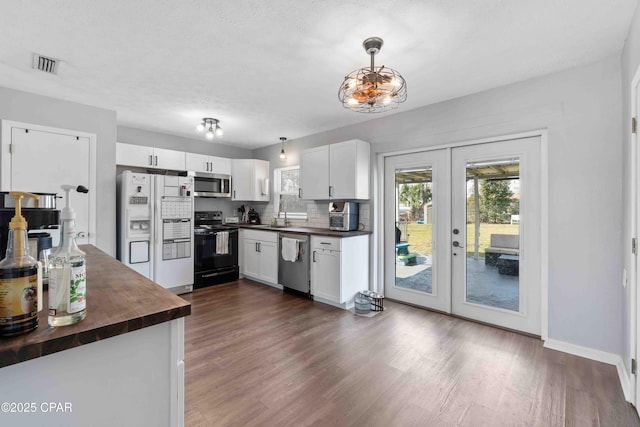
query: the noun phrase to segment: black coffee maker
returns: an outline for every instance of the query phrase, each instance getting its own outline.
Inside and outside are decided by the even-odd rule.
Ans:
[[[248,222],[251,224],[260,224],[260,218],[258,212],[251,208],[248,213]]]

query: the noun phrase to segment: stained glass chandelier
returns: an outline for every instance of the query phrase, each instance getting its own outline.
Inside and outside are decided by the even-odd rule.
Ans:
[[[383,65],[376,67],[374,63],[374,57],[380,50],[383,44],[383,40],[377,36],[364,40],[363,45],[364,49],[370,56],[371,61],[370,67],[357,69],[346,76],[338,92],[338,98],[344,107],[357,112],[374,113],[395,109],[401,103],[407,100],[406,81],[399,72]]]

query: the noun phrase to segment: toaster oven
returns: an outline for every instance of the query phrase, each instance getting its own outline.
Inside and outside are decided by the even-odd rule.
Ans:
[[[359,204],[356,202],[331,202],[329,205],[329,226],[330,230],[343,231],[353,231],[358,229],[359,225]]]

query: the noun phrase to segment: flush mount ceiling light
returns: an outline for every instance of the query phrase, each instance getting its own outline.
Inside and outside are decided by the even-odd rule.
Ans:
[[[203,118],[201,123],[197,125],[196,129],[200,132],[204,132],[206,129],[206,138],[210,140],[214,138],[214,136],[221,137],[223,136],[223,131],[219,125],[220,121],[214,118]]]
[[[288,139],[285,137],[280,137],[281,145],[281,151],[279,157],[281,161],[285,162],[287,157],[284,148],[284,142]]]
[[[383,65],[378,67],[374,66],[374,57],[380,50],[384,41],[378,37],[370,37],[363,42],[364,49],[370,56],[371,62],[369,68],[357,69],[346,76],[338,92],[338,98],[345,108],[359,112],[372,113],[381,112],[395,108],[407,98],[406,82],[399,72]]]

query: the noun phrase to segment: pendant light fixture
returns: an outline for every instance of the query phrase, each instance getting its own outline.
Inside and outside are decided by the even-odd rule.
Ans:
[[[380,66],[376,67],[374,63],[374,56],[379,53],[384,41],[378,37],[370,37],[363,42],[364,49],[370,56],[370,67],[357,69],[346,76],[338,92],[338,98],[345,108],[358,112],[375,113],[397,108],[399,104],[406,101],[407,95],[407,89],[405,80],[399,72],[391,68]]]
[[[286,161],[287,157],[284,148],[284,142],[288,139],[285,137],[280,137],[281,145],[281,151],[279,157],[281,162],[282,162]]]
[[[206,129],[206,135],[205,133],[207,139],[212,140],[214,136],[221,137],[223,136],[223,129],[219,126],[220,120],[213,118],[203,118],[201,123],[197,125],[196,130],[203,133]]]

